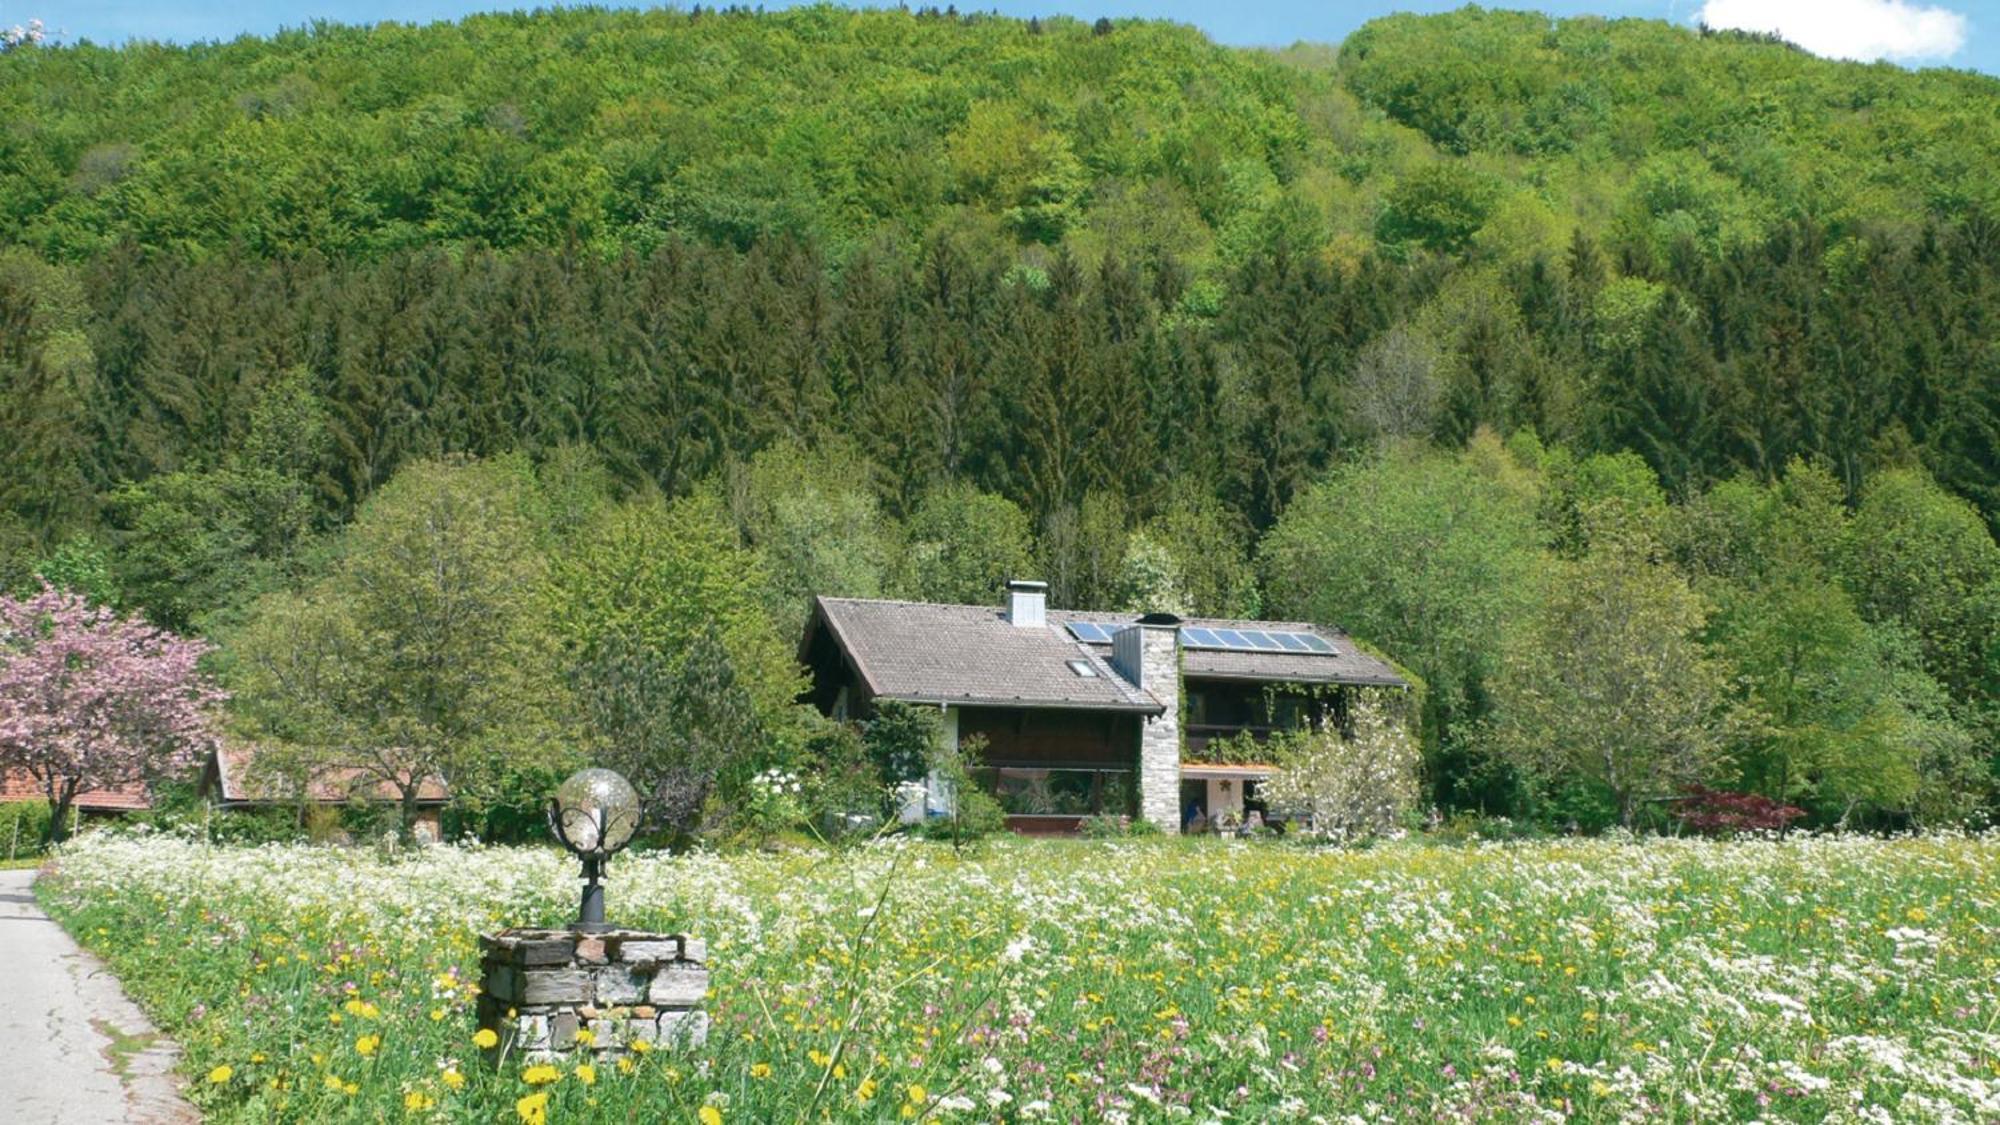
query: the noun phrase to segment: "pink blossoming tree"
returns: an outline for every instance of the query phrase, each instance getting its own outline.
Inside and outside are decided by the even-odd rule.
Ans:
[[[196,666],[210,647],[205,641],[181,637],[90,604],[81,596],[45,585],[38,594],[20,599],[0,595],[0,768],[27,774],[39,785],[52,805],[51,839],[61,839],[69,810],[79,792],[143,783],[186,769],[216,745],[214,712],[225,697]]]

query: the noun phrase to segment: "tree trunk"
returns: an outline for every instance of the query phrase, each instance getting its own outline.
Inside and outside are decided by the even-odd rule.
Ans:
[[[68,838],[67,822],[78,787],[76,783],[67,778],[51,783],[48,788],[51,811],[51,818],[44,835],[44,845],[54,845]]]
[[[419,793],[417,786],[400,788],[398,841],[401,846],[412,847],[417,843],[414,828],[418,816],[417,800]]]

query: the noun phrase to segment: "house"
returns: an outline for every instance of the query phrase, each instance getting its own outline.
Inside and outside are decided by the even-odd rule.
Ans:
[[[1257,809],[1256,786],[1272,769],[1255,760],[1255,743],[1302,720],[1317,705],[1339,712],[1354,689],[1408,687],[1395,670],[1337,630],[1308,624],[1057,610],[1047,608],[1045,582],[1012,581],[999,607],[817,597],[799,652],[811,675],[810,700],[821,712],[839,719],[864,719],[881,699],[935,706],[943,713],[943,738],[952,744],[982,738],[984,769],[974,778],[994,791],[1017,831],[1068,832],[1092,814],[1132,814],[1175,832],[1191,819],[1219,820]]]
[[[80,790],[72,801],[72,808],[78,816],[93,818],[115,816],[152,808],[148,787],[140,781],[101,789]],[[26,770],[10,769],[0,773],[0,802],[30,801],[47,803],[48,795],[41,783]]]
[[[309,806],[337,807],[357,802],[392,806],[402,799],[395,785],[355,768],[321,769],[305,782],[304,790],[270,770],[257,768],[257,748],[232,741],[215,752],[205,763],[199,781],[199,791],[221,811],[279,807],[300,809]],[[431,844],[442,839],[441,813],[450,796],[441,777],[425,778],[418,787],[415,838]]]

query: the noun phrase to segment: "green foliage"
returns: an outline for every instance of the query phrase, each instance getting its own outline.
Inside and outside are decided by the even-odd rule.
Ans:
[[[971,774],[983,766],[984,737],[974,737],[934,745],[929,756],[928,773],[934,784],[951,794],[949,811],[944,817],[926,819],[924,833],[934,839],[944,839],[959,847],[1005,829],[1005,812],[997,798],[976,784]]]
[[[1428,684],[1423,725],[1437,799],[1450,803],[1468,796],[1450,790],[1465,779],[1439,756],[1451,751],[1460,726],[1482,715],[1488,680],[1499,666],[1501,647],[1534,604],[1539,569],[1531,504],[1464,458],[1414,450],[1389,453],[1342,469],[1302,496],[1264,541],[1261,559],[1270,611],[1282,618],[1335,623],[1387,649]]]
[[[1906,470],[1883,473],[1870,482],[1853,517],[1851,550],[1842,570],[1858,604],[1871,618],[1900,625],[1915,640],[1925,669],[1956,699],[1990,698],[2000,692],[2000,665],[1992,639],[2000,634],[2000,549],[1972,506],[1946,492],[1923,474]]]
[[[1453,254],[1464,249],[1480,231],[1491,212],[1499,192],[1498,184],[1459,163],[1436,163],[1422,166],[1402,179],[1390,190],[1378,227],[1379,237],[1386,243],[1414,242],[1434,251]]]
[[[1701,643],[1708,608],[1683,576],[1653,560],[1655,546],[1642,530],[1628,529],[1602,537],[1582,559],[1555,565],[1546,599],[1525,628],[1510,637],[1504,662],[1493,682],[1494,718],[1488,732],[1493,751],[1535,780],[1586,778],[1602,786],[1613,797],[1622,825],[1634,826],[1645,803],[1671,797],[1681,788],[1713,776],[1723,758],[1728,668]]]
[[[900,595],[909,599],[961,604],[995,604],[1006,580],[1025,576],[1033,572],[1033,547],[1027,517],[1016,505],[1002,496],[980,492],[967,485],[953,485],[928,496],[912,516],[906,531],[908,545],[898,586]]]
[[[1335,50],[1231,51],[1182,26],[812,8],[767,13],[565,10],[366,29],[331,26],[220,45],[36,48],[0,60],[0,438],[0,586],[32,588],[39,574],[164,625],[226,637],[225,667],[319,638],[285,682],[369,682],[352,668],[406,667],[378,627],[425,600],[407,588],[360,624],[369,568],[398,549],[347,528],[444,458],[473,457],[510,479],[520,567],[550,572],[525,612],[495,593],[526,651],[505,674],[578,754],[610,745],[603,723],[668,756],[692,753],[687,716],[711,715],[714,810],[758,767],[804,764],[792,645],[814,592],[993,604],[1006,577],[1048,578],[1058,605],[1305,617],[1349,628],[1426,679],[1424,741],[1437,800],[1593,825],[1604,791],[1536,792],[1472,746],[1500,653],[1547,599],[1547,578],[1595,556],[1603,536],[1643,528],[1716,609],[1701,638],[1731,665],[1732,699],[1762,720],[1731,731],[1725,783],[1786,790],[1826,823],[1962,819],[1990,797],[2000,753],[2000,270],[1999,84],[1975,74],[1830,63],[1772,42],[1641,20],[1558,19],[1477,9],[1375,20]],[[456,815],[502,835],[521,830],[562,751],[473,783]],[[297,711],[251,686],[238,707],[252,727],[325,740],[348,708]],[[463,698],[479,668],[395,680]],[[596,716],[566,692],[606,674]]]
[[[0,802],[0,847],[5,847],[8,861],[40,855],[49,834],[51,808],[47,800],[29,799]]]
[[[415,794],[426,777],[442,777],[456,794],[472,797],[490,789],[500,764],[545,753],[553,681],[546,644],[532,633],[534,597],[543,570],[524,511],[524,486],[507,464],[440,461],[413,466],[370,500],[344,535],[333,568],[302,593],[277,593],[260,600],[235,645],[237,707],[251,729],[306,766],[352,767],[400,792],[404,833],[413,824]]]
[[[422,28],[330,26],[216,47],[28,51],[0,70],[0,109],[31,125],[16,144],[28,159],[0,190],[0,237],[70,255],[136,236],[186,248],[246,244],[261,253],[373,253],[435,241],[522,244],[649,245],[671,230],[738,245],[781,234],[855,245],[884,223],[919,231],[963,208],[1030,242],[1051,242],[1092,220],[1091,183],[1103,177],[1150,185],[1215,226],[1228,222],[1235,206],[1209,182],[1217,141],[1277,179],[1306,144],[1288,102],[1303,83],[1255,56],[1218,47],[1187,27],[1133,21],[1105,38],[1075,20],[950,19],[816,7],[767,13],[581,10],[480,16]],[[150,91],[134,103],[113,105],[89,94],[109,87]]]
[[[712,791],[731,799],[762,763],[779,758],[798,733],[796,699],[803,683],[786,640],[771,627],[768,580],[753,553],[739,546],[719,504],[699,496],[675,502],[635,501],[609,510],[551,558],[543,592],[548,639],[556,648],[577,709],[575,723],[586,753],[626,772],[646,797],[649,823],[681,840],[702,827],[702,812]]]
[[[920,779],[924,776],[943,737],[942,719],[938,708],[892,700],[877,700],[873,715],[862,727],[863,745],[881,777],[889,784]]]
[[[803,630],[808,605],[813,595],[881,597],[896,550],[892,525],[884,518],[870,484],[870,468],[862,457],[846,448],[809,453],[790,446],[777,446],[760,452],[752,461],[741,489],[732,495],[745,538],[770,578],[771,616],[781,637],[796,637]]]
[[[63,541],[34,567],[34,578],[51,586],[80,593],[94,605],[117,605],[121,601],[117,578],[113,571],[111,555],[95,537],[83,536]]]
[[[884,811],[886,792],[884,777],[855,725],[827,720],[814,723],[797,757],[806,779],[806,802],[810,826],[830,839],[838,839],[861,827],[879,823]]]

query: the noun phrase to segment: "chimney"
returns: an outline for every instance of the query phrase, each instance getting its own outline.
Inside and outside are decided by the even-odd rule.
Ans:
[[[1017,628],[1043,628],[1046,624],[1045,618],[1047,582],[1015,579],[1006,582],[1007,600],[1006,613],[1009,622]]]
[[[1113,666],[1124,677],[1153,696],[1164,707],[1161,714],[1141,719],[1139,754],[1140,815],[1170,834],[1179,831],[1181,748],[1180,715],[1179,617],[1165,613],[1149,613],[1113,635]]]

